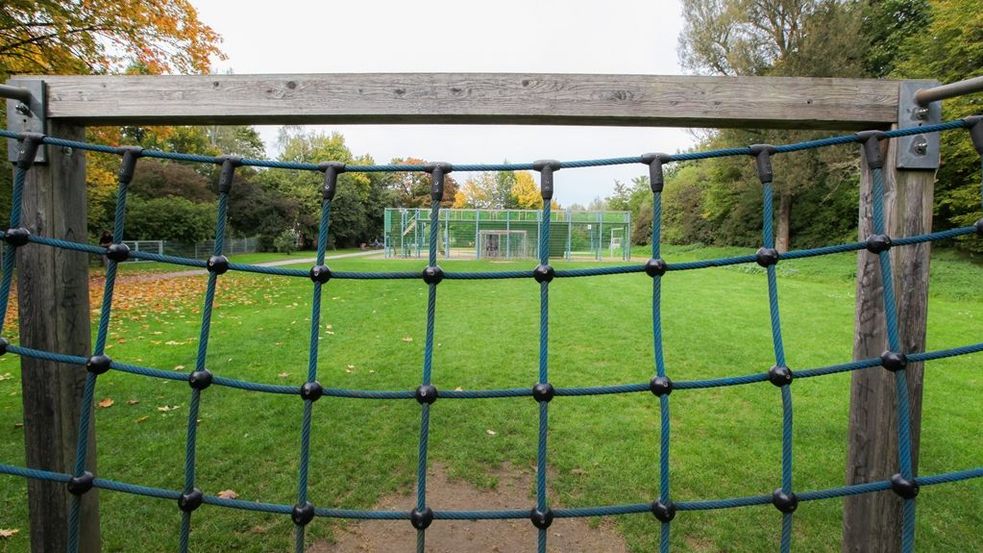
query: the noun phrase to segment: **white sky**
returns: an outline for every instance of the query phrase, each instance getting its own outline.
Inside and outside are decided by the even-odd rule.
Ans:
[[[488,72],[682,74],[675,47],[682,24],[679,0],[520,0],[468,1],[428,0],[264,1],[192,0],[203,20],[221,34],[228,59],[215,64],[216,71],[232,70],[235,74],[272,73],[393,72]],[[598,158],[634,155],[652,151],[676,151],[692,144],[692,136],[680,129],[591,127],[399,125],[362,125],[354,126],[317,126],[319,130],[342,132],[353,154],[369,153],[381,164],[397,156],[458,163]],[[640,165],[570,170],[557,174],[556,197],[564,206],[610,195],[615,179],[626,181],[645,172]],[[278,128],[260,125],[259,130],[273,156]],[[467,174],[456,174],[461,182]]]

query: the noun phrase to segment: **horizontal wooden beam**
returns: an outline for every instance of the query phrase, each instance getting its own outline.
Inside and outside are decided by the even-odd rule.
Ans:
[[[364,74],[148,76],[59,76],[17,77],[44,79],[48,89],[48,117],[81,125],[172,124],[499,124],[783,128],[852,130],[885,127],[897,120],[898,86],[897,81],[822,78],[740,77],[551,74]]]

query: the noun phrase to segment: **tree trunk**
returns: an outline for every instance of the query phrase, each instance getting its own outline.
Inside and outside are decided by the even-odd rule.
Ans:
[[[896,394],[893,374],[879,366],[852,373],[848,455],[846,473],[847,485],[888,479],[898,471]],[[900,549],[902,499],[890,491],[846,497],[844,501],[843,553],[897,553]],[[925,351],[925,343],[930,243],[892,248],[890,252],[898,310],[901,343],[905,353]],[[885,157],[884,167],[886,231],[893,237],[929,232],[931,227],[934,172],[895,170],[895,153],[893,141]],[[878,357],[887,347],[883,291],[877,255],[861,250],[858,257],[854,359]],[[920,428],[923,364],[910,362],[906,368],[911,416],[913,467],[916,475]],[[871,174],[862,162],[860,213],[860,240],[872,234],[871,209]]]
[[[87,254],[31,243],[17,250],[17,268],[20,332],[20,343],[26,347],[83,356],[89,355],[90,337]],[[28,467],[66,473],[73,472],[82,392],[87,373],[83,367],[21,357],[26,459]],[[36,166],[29,171],[24,191],[23,224],[33,234],[84,242],[87,238],[85,182],[85,159],[82,151],[48,146],[49,164]],[[71,499],[65,484],[31,479],[27,482],[32,553],[62,553],[67,550],[68,511]],[[93,553],[100,551],[97,488],[85,493],[82,504],[80,552]],[[84,128],[52,123],[50,133],[67,139],[84,140]],[[90,428],[87,469],[96,474],[94,423]]]
[[[788,251],[790,244],[790,224],[792,201],[792,194],[782,191],[780,194],[777,227],[775,238],[775,248],[780,252],[784,252]]]

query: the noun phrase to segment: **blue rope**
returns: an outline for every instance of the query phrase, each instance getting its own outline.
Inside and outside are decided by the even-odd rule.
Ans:
[[[546,513],[547,505],[546,473],[547,468],[548,408],[548,401],[540,401],[539,406],[539,419],[536,480],[536,509]],[[540,334],[539,367],[538,382],[542,384],[548,384],[549,306],[549,281],[540,282]],[[541,265],[545,266],[549,264],[550,250],[550,236],[551,202],[550,198],[544,198],[539,231],[539,260]],[[547,528],[539,528],[537,536],[537,547],[538,553],[546,553],[547,539]]]
[[[2,266],[2,280],[0,280],[0,309],[2,309],[2,320],[0,320],[0,335],[5,328],[13,274],[15,266],[16,248],[8,246],[4,248]],[[23,189],[26,178],[26,170],[17,166],[14,175],[11,200],[10,223],[10,228],[18,228],[20,224],[22,205]]]
[[[669,394],[663,394],[659,399],[660,421],[659,472],[659,501],[666,505],[671,502],[669,461],[670,457],[670,411]],[[653,337],[653,347],[656,377],[667,377],[664,357],[661,312],[661,294],[662,276],[658,275],[653,278],[652,307]],[[653,193],[652,230],[651,238],[652,244],[651,254],[653,259],[661,259],[662,200],[660,190]],[[668,553],[669,549],[671,526],[670,522],[661,522],[660,527],[660,536],[659,549],[660,553]]]

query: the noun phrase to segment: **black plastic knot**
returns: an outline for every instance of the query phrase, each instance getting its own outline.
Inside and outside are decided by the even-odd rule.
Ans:
[[[873,130],[857,132],[856,135],[857,141],[862,144],[866,159],[867,164],[870,169],[878,169],[883,167],[883,160],[880,148],[880,140],[885,138],[884,132]]]
[[[664,175],[663,164],[671,160],[671,155],[662,153],[649,153],[641,155],[641,162],[649,166],[650,180],[650,187],[653,193],[657,193],[662,191],[664,187]]]
[[[427,266],[422,272],[422,277],[425,283],[435,285],[440,283],[444,277],[443,270],[438,266]]]
[[[8,346],[10,345],[9,341],[5,338],[0,338],[0,355],[4,355],[7,351]]]
[[[410,514],[410,520],[413,527],[419,530],[423,530],[427,528],[432,524],[434,517],[433,510],[429,507],[425,507],[422,511],[418,509],[413,509]]]
[[[92,489],[94,484],[94,476],[90,471],[86,471],[79,476],[72,477],[67,483],[67,489],[72,495],[80,496]]]
[[[645,265],[645,271],[648,276],[653,277],[664,275],[668,269],[668,265],[662,258],[650,258]]]
[[[905,354],[900,352],[886,351],[881,354],[881,366],[892,372],[896,372],[905,368],[907,364],[907,358]]]
[[[346,171],[346,164],[339,162],[325,162],[318,165],[320,171],[325,173],[322,199],[325,201],[332,201],[336,192],[337,181],[338,175]]]
[[[109,356],[103,354],[89,357],[86,363],[86,367],[87,371],[95,375],[100,375],[106,372],[110,369],[112,360]]]
[[[664,503],[660,500],[658,500],[651,503],[651,511],[656,518],[662,522],[667,523],[674,519],[677,510],[674,504],[670,501]]]
[[[555,270],[549,265],[544,265],[540,264],[534,269],[533,274],[535,280],[540,283],[551,282],[555,276]]]
[[[784,513],[792,513],[797,509],[798,503],[797,496],[793,493],[785,493],[779,488],[774,491],[772,497],[772,504],[780,511]]]
[[[659,397],[671,394],[673,388],[673,384],[670,378],[665,376],[655,376],[650,381],[650,391],[655,395]]]
[[[892,242],[889,236],[882,234],[877,234],[869,237],[866,242],[865,246],[868,251],[875,254],[878,254],[888,250],[892,247]]]
[[[178,499],[178,507],[184,512],[192,512],[201,506],[204,497],[202,491],[197,488],[193,488],[190,492],[181,494]]]
[[[438,393],[437,388],[430,384],[422,384],[416,390],[415,397],[419,404],[432,404],[438,399]]]
[[[973,145],[979,155],[983,156],[983,115],[975,115],[964,118],[964,120],[969,128],[970,133]]]
[[[425,171],[431,174],[431,189],[430,194],[432,202],[439,202],[443,200],[444,192],[445,174],[452,172],[452,166],[448,163],[442,162],[426,165]]]
[[[218,275],[224,274],[229,268],[229,261],[225,256],[219,255],[217,256],[211,256],[207,261],[207,270]]]
[[[325,265],[317,265],[312,267],[309,273],[309,277],[313,282],[317,282],[323,284],[327,283],[330,279],[332,275],[330,268]]]
[[[305,400],[312,401],[316,401],[323,396],[323,386],[317,381],[313,381],[311,382],[307,382],[302,385],[300,391],[300,396]]]
[[[130,249],[125,243],[114,243],[106,248],[106,255],[108,259],[117,262],[122,262],[128,260],[130,253]]]
[[[793,372],[786,366],[775,365],[768,370],[768,379],[775,387],[781,387],[790,384],[793,380]]]
[[[554,517],[552,510],[548,508],[544,511],[535,508],[530,511],[530,519],[535,527],[541,529],[545,529],[549,528],[553,521]]]
[[[201,370],[197,370],[191,373],[188,380],[189,384],[193,389],[202,390],[206,389],[212,384],[213,376],[211,372],[205,368]]]
[[[774,248],[766,248],[762,247],[756,251],[755,258],[758,265],[762,267],[766,267],[776,265],[779,259],[779,252]]]
[[[918,495],[919,491],[919,486],[916,481],[904,479],[900,473],[896,473],[890,479],[892,491],[903,499],[912,499]]]
[[[541,195],[545,202],[544,203],[548,206],[550,200],[552,200],[554,192],[554,184],[553,173],[561,168],[560,162],[555,160],[538,160],[533,163],[533,169],[541,173],[540,185],[541,191]]]
[[[291,518],[295,525],[301,526],[305,526],[312,521],[315,515],[315,506],[310,502],[306,501],[302,504],[298,504],[293,507],[291,513]]]
[[[216,159],[216,163],[221,165],[218,182],[218,192],[222,194],[230,193],[233,182],[235,169],[242,164],[242,158],[237,156],[221,156]]]
[[[555,390],[551,383],[537,383],[533,388],[532,392],[534,399],[538,402],[550,402],[555,394]]]
[[[749,152],[751,156],[755,157],[756,165],[756,170],[760,181],[764,184],[773,182],[773,171],[771,159],[771,155],[775,150],[774,146],[767,144],[756,144],[749,146]]]
[[[20,135],[20,145],[16,165],[20,169],[25,170],[30,169],[33,165],[39,148],[43,142],[45,136],[40,133],[27,132]]]
[[[127,184],[131,182],[134,175],[137,161],[143,154],[144,148],[137,146],[124,146],[119,148],[122,153],[121,165],[118,174],[118,179],[120,183]]]
[[[19,247],[27,244],[31,233],[28,229],[22,227],[18,228],[13,228],[6,230],[4,237],[5,242],[13,247]]]
[[[979,236],[983,237],[983,218],[981,218],[974,224],[976,234]]]

